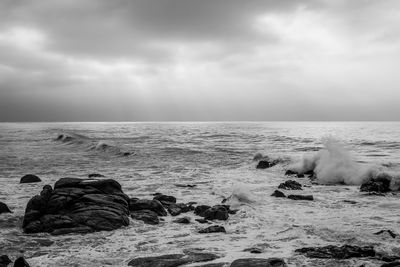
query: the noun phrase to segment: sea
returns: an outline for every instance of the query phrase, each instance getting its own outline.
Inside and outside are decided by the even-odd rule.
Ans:
[[[310,259],[294,251],[299,248],[313,246],[338,245],[373,245],[376,250],[393,255],[400,255],[400,238],[374,234],[387,228],[400,234],[400,194],[392,193],[381,196],[360,192],[360,186],[366,176],[384,172],[396,177],[400,175],[400,122],[116,122],[54,123],[0,123],[0,200],[8,205],[13,213],[0,215],[0,252],[13,258],[23,255],[32,266],[126,266],[132,258],[195,251],[211,252],[220,256],[214,263],[229,262],[241,258],[283,258],[289,266],[380,266],[382,262],[372,259],[350,259],[346,260]],[[118,181],[128,196],[152,200],[154,192],[175,196],[179,202],[193,202],[213,206],[228,198],[228,204],[239,211],[227,220],[216,222],[225,227],[227,233],[199,234],[198,230],[205,226],[194,221],[196,217],[192,212],[181,215],[191,217],[192,223],[185,225],[174,223],[176,217],[168,216],[158,225],[150,225],[131,219],[129,226],[114,231],[54,236],[45,233],[25,235],[20,227],[27,202],[47,184],[53,185],[61,177],[87,178],[90,173],[98,173]],[[294,193],[314,195],[314,201],[298,201],[272,197],[279,184],[289,179],[295,180],[303,185],[303,190]],[[321,180],[285,176],[285,170],[300,167],[319,158],[324,176]],[[279,163],[271,168],[257,169],[256,155],[271,159],[277,159]],[[35,174],[43,180],[39,183],[19,184],[20,178],[26,174]],[[247,249],[257,247],[260,254],[251,254]]]

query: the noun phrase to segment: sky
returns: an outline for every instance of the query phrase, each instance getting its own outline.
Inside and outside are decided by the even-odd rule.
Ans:
[[[203,121],[340,120],[400,120],[400,1],[396,0],[278,0],[53,0],[0,0],[0,121]]]

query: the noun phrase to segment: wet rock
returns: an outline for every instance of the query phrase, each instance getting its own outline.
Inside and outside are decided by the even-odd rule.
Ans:
[[[362,192],[366,192],[385,193],[391,191],[390,186],[391,179],[388,175],[382,174],[381,174],[376,178],[371,180],[361,185],[360,190]]]
[[[205,205],[198,205],[200,206],[196,206],[194,210],[194,213],[199,216],[204,217],[204,212],[210,208],[211,208],[211,206]]]
[[[212,225],[214,226],[210,226],[206,228],[200,230],[199,233],[216,233],[221,232],[226,233],[226,231],[224,227],[222,226],[216,225]]]
[[[216,205],[204,211],[204,219],[209,220],[226,220],[229,218],[228,211],[229,207],[227,210],[226,206],[222,205]]]
[[[196,187],[198,185],[192,184],[175,184],[176,187],[180,187],[185,188],[185,187],[190,188]]]
[[[0,267],[6,267],[12,262],[9,258],[8,255],[3,255],[1,256],[0,257]]]
[[[382,264],[381,267],[400,267],[400,261],[393,261],[393,262]]]
[[[264,169],[269,168],[273,166],[269,161],[265,160],[260,160],[262,161],[259,161],[256,167],[258,169]]]
[[[183,217],[181,218],[177,218],[179,219],[172,221],[176,223],[186,224],[190,224],[191,220],[190,217]]]
[[[299,173],[295,171],[291,170],[287,170],[285,173],[285,175],[289,176],[292,175],[298,175]]]
[[[150,210],[155,212],[160,216],[167,216],[167,213],[162,204],[157,200],[147,200],[143,199],[131,198],[129,203],[129,207],[130,211]]]
[[[275,190],[273,194],[271,196],[277,197],[281,197],[285,198],[286,197],[284,193],[278,190]]]
[[[259,254],[263,252],[261,248],[256,247],[253,247],[249,248],[242,250],[245,252],[249,252],[253,254]]]
[[[195,253],[191,253],[181,254],[172,254],[159,256],[147,257],[143,257],[132,259],[128,264],[129,266],[142,267],[171,267],[178,266],[191,263],[211,261],[217,259],[218,257],[217,255],[210,253]]]
[[[245,258],[243,259],[238,259],[232,262],[230,266],[231,267],[281,267],[285,267],[287,266],[284,260],[279,258],[270,258],[266,259],[256,258]]]
[[[297,177],[300,178],[304,178],[306,176],[303,174],[297,174]]]
[[[388,233],[392,238],[396,238],[397,235],[399,235],[390,230],[383,230],[379,231],[373,234],[378,235],[380,235],[386,233]]]
[[[27,233],[47,232],[52,234],[83,233],[94,231],[112,230],[129,225],[129,200],[128,196],[124,194],[119,183],[111,179],[100,180],[71,178],[62,178],[56,182],[53,190],[50,185],[44,186],[40,195],[34,196],[27,204],[23,221],[23,230]]]
[[[159,219],[157,213],[153,212],[155,211],[147,210],[141,210],[137,211],[131,212],[131,217],[132,219],[144,221],[145,223],[153,225],[159,224]]]
[[[13,266],[16,267],[30,267],[30,266],[26,260],[22,257],[20,257],[16,259]]]
[[[202,224],[207,223],[212,223],[208,221],[209,220],[201,219],[196,219],[194,220]]]
[[[304,175],[308,175],[310,177],[314,177],[315,175],[314,170],[309,170],[305,172],[304,171]]]
[[[343,200],[343,202],[351,204],[357,204],[357,202],[352,200]]]
[[[167,203],[167,205],[170,203],[176,203],[176,199],[175,197],[161,194],[160,194],[156,196],[152,199],[160,201],[164,206],[164,203]]]
[[[190,211],[193,210],[192,206],[184,203],[170,203],[167,207],[168,212],[173,216],[177,216],[181,214],[181,213],[185,213]]]
[[[0,214],[3,213],[12,213],[12,212],[6,204],[0,201]]]
[[[89,178],[95,178],[106,177],[104,175],[97,173],[91,173],[93,174],[89,174],[88,177]]]
[[[289,195],[288,198],[294,200],[304,200],[313,201],[314,199],[312,195]]]
[[[302,190],[302,185],[299,183],[295,181],[291,180],[288,180],[283,183],[281,183],[278,187],[279,189],[292,190]]]
[[[24,176],[20,179],[20,183],[32,183],[41,182],[41,179],[37,176],[32,174],[28,174]]]
[[[313,258],[324,258],[345,259],[357,257],[374,257],[376,253],[373,247],[369,246],[360,247],[358,246],[347,245],[339,246],[329,245],[322,247],[308,247],[295,250],[297,252],[304,254],[308,257]]]

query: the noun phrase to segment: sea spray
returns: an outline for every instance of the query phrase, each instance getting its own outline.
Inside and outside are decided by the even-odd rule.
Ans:
[[[341,142],[332,137],[327,137],[322,140],[324,147],[323,149],[312,155],[305,155],[301,161],[296,163],[288,168],[299,173],[302,173],[313,170],[315,174],[318,183],[323,184],[338,184],[359,185],[377,175],[378,171],[377,169],[370,166],[361,165],[354,158]]]

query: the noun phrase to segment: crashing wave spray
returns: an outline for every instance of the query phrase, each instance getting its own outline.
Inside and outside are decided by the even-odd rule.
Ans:
[[[338,184],[359,185],[377,175],[377,170],[375,170],[370,166],[364,166],[354,160],[353,156],[345,149],[344,145],[337,140],[331,137],[328,137],[323,139],[324,148],[315,154],[303,157],[303,160],[289,167],[290,170],[293,170],[299,173],[304,173],[308,171],[314,171],[318,183],[323,184]]]

